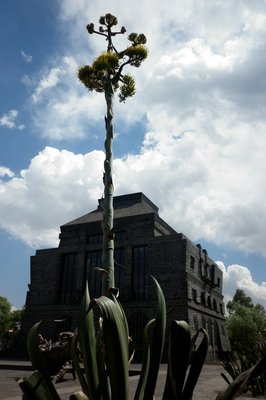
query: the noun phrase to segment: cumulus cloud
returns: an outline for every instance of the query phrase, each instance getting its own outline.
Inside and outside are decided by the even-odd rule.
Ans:
[[[239,0],[232,2],[209,2],[191,0],[184,2],[173,0],[161,1],[155,0],[151,11],[150,0],[142,0],[141,14],[133,1],[114,0],[110,11],[118,17],[119,23],[126,26],[129,31],[145,32],[148,39],[149,56],[141,68],[130,70],[136,77],[137,93],[126,105],[116,104],[116,117],[119,131],[123,125],[128,131],[133,123],[142,119],[146,121],[145,134],[140,151],[134,147],[134,132],[128,132],[133,148],[127,148],[123,156],[115,160],[115,186],[116,194],[143,190],[160,208],[161,216],[177,230],[183,232],[193,240],[204,239],[220,245],[227,245],[247,253],[256,252],[266,256],[264,238],[266,234],[266,217],[264,172],[265,168],[266,126],[265,87],[266,83],[265,56],[266,40],[265,5]],[[60,4],[59,20],[60,27],[65,33],[65,45],[61,53],[51,58],[51,62],[41,71],[33,88],[31,99],[32,119],[36,133],[50,140],[74,140],[91,137],[94,124],[101,123],[105,108],[103,95],[87,93],[77,79],[78,66],[91,62],[95,55],[102,51],[105,44],[100,36],[89,36],[84,27],[91,21],[97,23],[99,16],[106,13],[106,1],[64,0]],[[35,189],[31,180],[38,163],[43,160],[39,167],[46,168],[45,160],[50,166],[51,148],[40,153],[18,179],[14,177],[4,187],[7,198],[14,196],[13,187],[16,181],[24,185],[24,192],[33,204],[38,203],[37,194],[42,194],[41,205],[50,204],[49,196]],[[81,192],[64,189],[68,196],[63,199],[71,204]],[[15,113],[0,120],[0,124],[13,128]],[[67,221],[70,216],[60,210],[58,219],[54,218],[53,229],[58,229],[58,220]],[[58,152],[57,163],[63,163],[65,153]],[[65,178],[59,187],[71,185],[70,179]],[[35,235],[36,229],[28,233],[28,243]],[[118,44],[125,45],[127,37],[120,37]],[[78,169],[74,169],[76,175],[74,180],[79,180],[78,173],[83,173]],[[71,153],[73,166],[78,156]],[[49,167],[45,176],[50,183]],[[92,156],[89,152],[84,156],[86,160]],[[38,217],[40,233],[42,221]],[[83,211],[77,209],[78,216]],[[32,211],[30,221],[34,220]],[[38,187],[38,179],[34,184]]]
[[[266,282],[259,283],[255,282],[250,271],[247,267],[236,264],[226,267],[223,262],[218,261],[217,263],[223,272],[223,286],[224,299],[225,303],[232,299],[237,289],[243,289],[247,295],[251,297],[254,304],[259,303],[263,305],[266,310]]]
[[[28,168],[21,171],[20,176],[10,176],[9,181],[0,181],[0,200],[1,206],[0,215],[1,227],[17,238],[32,246],[57,246],[59,226],[89,210],[95,208],[95,199],[101,197],[102,190],[101,185],[101,173],[103,161],[103,152],[93,151],[87,155],[75,154],[64,150],[60,151],[54,148],[47,147],[34,158]]]
[[[43,137],[57,141],[66,140],[74,140],[84,138],[88,131],[88,126],[103,118],[105,111],[105,106],[104,99],[98,94],[91,94],[90,97],[77,78],[78,64],[72,56],[64,56],[61,60],[57,60],[57,67],[51,67],[51,69],[42,74],[32,95],[32,118],[36,131]],[[29,76],[23,81],[28,85],[33,86],[34,82],[30,81]]]
[[[16,119],[18,115],[18,111],[14,109],[12,109],[7,113],[0,116],[0,125],[9,129],[13,129],[15,128],[21,130],[22,130],[26,127],[25,126],[24,124],[19,124],[19,126],[16,122]]]

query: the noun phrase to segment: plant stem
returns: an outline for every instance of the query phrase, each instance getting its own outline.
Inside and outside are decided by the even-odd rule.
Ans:
[[[102,224],[103,236],[103,252],[102,256],[103,266],[106,272],[103,277],[103,293],[106,293],[110,288],[114,287],[114,244],[113,221],[113,192],[114,192],[112,176],[113,160],[113,153],[112,149],[113,141],[113,105],[114,91],[110,75],[108,75],[105,88],[105,97],[107,108],[107,114],[105,120],[106,130],[105,149],[104,176],[104,190],[103,213],[103,220]]]

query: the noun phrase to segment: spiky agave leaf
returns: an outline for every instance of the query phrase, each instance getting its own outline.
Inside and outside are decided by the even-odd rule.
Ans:
[[[157,295],[157,311],[155,319],[153,332],[152,339],[150,357],[150,367],[148,373],[145,391],[143,399],[146,400],[152,400],[155,390],[159,369],[163,351],[165,335],[166,317],[166,310],[165,299],[161,288],[159,284],[156,279],[152,277],[156,287]]]
[[[84,375],[82,368],[80,364],[80,350],[78,347],[77,332],[75,332],[71,342],[71,354],[73,365],[82,389],[84,393],[84,394],[89,392],[88,387],[87,381]]]
[[[104,347],[104,357],[108,376],[110,381],[111,393],[112,399],[121,399],[128,400],[128,336],[123,315],[118,304],[106,296],[102,296],[99,298],[91,300],[90,308],[97,306],[100,307],[103,319],[102,326],[102,331]]]
[[[216,400],[232,400],[238,397],[242,393],[246,386],[248,382],[248,381],[261,375],[266,369],[266,357],[262,359],[256,364],[254,366],[243,372],[231,383],[225,391],[217,395]]]
[[[97,363],[97,354],[95,328],[93,311],[89,309],[90,299],[88,286],[87,282],[85,289],[78,316],[77,325],[78,336],[80,344],[82,359],[84,366],[87,384],[88,385],[84,386],[84,380],[81,381],[83,390],[88,397],[93,399],[97,390],[99,383],[99,377]]]
[[[209,337],[207,331],[201,327],[196,333],[193,337],[191,341],[191,353],[194,346],[200,334],[203,335],[201,341],[196,350],[191,357],[189,374],[188,374],[183,391],[183,398],[188,400],[192,398],[193,392],[197,382],[203,366],[207,354],[209,343]]]
[[[166,383],[163,398],[165,400],[172,400],[182,398],[182,393],[183,389],[190,357],[191,347],[191,335],[190,328],[187,322],[183,321],[173,321],[170,330],[169,340],[168,355],[168,367]]]
[[[53,400],[53,398],[48,387],[40,373],[38,371],[34,371],[29,377],[25,379],[23,378],[18,381],[20,387],[26,397],[25,398],[29,400]]]
[[[134,400],[142,400],[144,397],[145,390],[147,381],[148,373],[150,366],[150,346],[149,337],[151,328],[154,326],[155,320],[156,319],[151,319],[146,325],[144,330],[143,339],[143,356],[142,367],[138,384],[134,398]]]
[[[44,384],[42,385],[43,389],[45,393],[47,388],[49,393],[47,399],[56,400],[61,400],[52,382],[46,361],[43,353],[39,347],[39,329],[42,324],[53,322],[52,323],[62,322],[60,321],[53,320],[49,321],[42,320],[34,325],[30,330],[27,339],[27,347],[30,360],[32,364],[33,369],[37,371],[41,376],[43,380]],[[28,379],[34,379],[34,377]]]

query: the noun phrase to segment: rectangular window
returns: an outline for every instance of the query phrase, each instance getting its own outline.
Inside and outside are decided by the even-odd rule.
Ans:
[[[65,304],[69,304],[75,302],[75,298],[76,278],[77,256],[77,253],[73,253],[71,254],[67,254],[63,255],[63,271],[62,275],[61,298],[61,303]]]
[[[190,256],[190,266],[193,270],[195,266],[195,258],[192,256]]]
[[[87,236],[87,244],[102,244],[103,240],[103,236],[101,232],[100,234],[96,234],[90,235]]]
[[[147,263],[147,246],[139,246],[133,248],[132,263],[132,295],[133,299],[140,300],[145,300],[147,293],[146,285]]]
[[[91,299],[93,296],[94,298],[99,297],[101,296],[102,288],[102,277],[101,272],[96,268],[102,268],[102,250],[97,250],[95,251],[90,251],[87,253],[86,268],[86,279],[88,282],[89,291]]]
[[[125,231],[117,231],[119,232],[115,232],[115,241],[121,241],[125,239]]]

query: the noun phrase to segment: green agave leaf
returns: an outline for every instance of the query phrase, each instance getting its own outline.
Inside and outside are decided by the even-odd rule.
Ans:
[[[69,397],[69,400],[89,400],[89,399],[83,392],[79,391],[74,393]]]
[[[41,375],[38,371],[34,371],[28,378],[24,379],[20,379],[18,382],[21,389],[25,395],[27,399],[28,400],[53,400],[54,398],[51,394],[48,387],[47,386]]]
[[[120,308],[117,303],[105,296],[101,296],[100,298],[92,300],[90,307],[92,307],[96,305],[100,307],[103,318],[103,335],[105,358],[107,373],[110,380],[112,399],[119,399],[128,400],[128,336],[126,331],[124,318]]]
[[[248,381],[261,375],[266,369],[266,357],[265,357],[252,367],[245,371],[240,374],[229,386],[224,392],[217,395],[216,400],[232,400],[238,397],[242,393],[245,388]]]
[[[88,289],[88,285],[86,284],[85,290],[79,311],[77,324],[78,338],[79,338],[83,364],[84,366],[87,383],[87,386],[82,378],[82,388],[86,395],[90,398],[95,398],[95,394],[99,383],[99,378],[97,362],[96,347],[96,341],[94,319],[93,311],[89,309],[90,302],[90,298]]]
[[[79,354],[78,356],[79,351],[77,348],[77,332],[75,332],[71,342],[71,355],[74,368],[76,372],[82,389],[85,393],[88,391],[87,382],[84,376],[84,374],[80,365]]]
[[[157,314],[155,319],[151,349],[150,356],[150,366],[149,370],[143,400],[152,400],[155,390],[159,369],[162,356],[165,336],[166,316],[166,310],[165,299],[162,291],[160,286],[154,277],[152,278],[156,286],[158,303],[157,306]]]
[[[120,303],[117,299],[117,297],[113,295],[112,294],[112,299],[117,305],[118,306],[121,313],[122,319],[124,323],[125,330],[128,338],[129,338],[129,331],[126,315],[123,308]]]
[[[187,322],[183,321],[173,321],[173,322],[170,328],[169,342],[168,355],[168,367],[167,376],[164,394],[163,399],[168,400],[177,399],[181,399],[185,381],[187,369],[188,368],[191,350],[191,333],[190,328]]]
[[[39,329],[41,325],[48,322],[52,322],[56,323],[58,321],[44,321],[44,320],[35,324],[31,329],[28,335],[27,340],[27,346],[28,352],[32,365],[33,369],[39,371],[39,372],[43,379],[51,396],[51,399],[56,400],[61,400],[54,386],[50,377],[50,373],[49,373],[45,359],[42,352],[39,348],[39,340],[38,335]]]
[[[200,333],[204,334],[203,335],[202,340],[192,358],[189,373],[185,385],[183,392],[183,399],[188,400],[192,398],[193,392],[197,382],[203,366],[207,354],[209,342],[209,337],[207,331],[201,327],[197,332],[192,339],[192,348]]]
[[[155,318],[147,323],[144,330],[143,339],[143,359],[141,372],[138,384],[134,398],[134,400],[141,400],[144,398],[144,394],[148,375],[148,373],[150,366],[150,350],[149,335],[151,327],[155,324]]]

